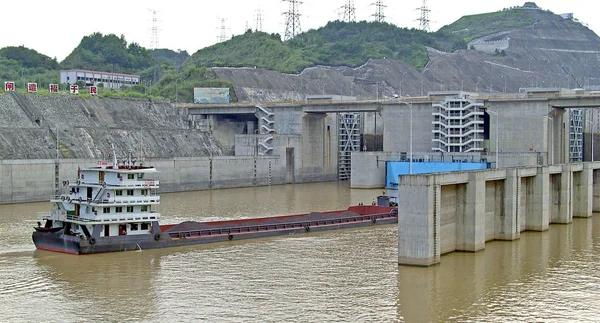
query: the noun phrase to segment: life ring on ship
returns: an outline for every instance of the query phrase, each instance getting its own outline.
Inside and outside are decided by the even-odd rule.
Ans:
[[[90,237],[88,240],[88,242],[92,245],[94,245],[96,243],[96,239],[94,237]]]
[[[107,198],[110,198],[110,193],[107,193]]]
[[[106,188],[107,185],[106,182],[103,182],[102,187],[105,188]]]
[[[81,204],[82,201],[82,197],[79,197],[78,200]]]
[[[228,240],[233,240],[233,235],[231,234],[228,235]]]
[[[154,236],[154,240],[158,241],[158,239],[159,241],[161,236],[160,233],[156,233]]]
[[[65,201],[63,200],[65,200],[65,196],[62,196],[61,194],[61,200]]]
[[[63,187],[66,187],[67,186],[67,182],[68,181],[64,180],[63,180],[62,184],[63,182]]]
[[[77,180],[76,184],[78,185],[76,186],[79,186],[81,182],[80,180]]]
[[[71,199],[70,196],[67,196],[66,199],[69,203]]]

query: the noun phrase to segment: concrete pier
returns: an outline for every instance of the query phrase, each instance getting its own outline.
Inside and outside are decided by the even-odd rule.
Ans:
[[[485,242],[495,240],[514,240],[519,238],[522,231],[547,231],[550,224],[571,224],[573,217],[590,217],[593,210],[598,210],[600,206],[600,162],[536,167],[509,168],[479,171],[399,176],[399,195],[398,262],[403,265],[430,266],[439,263],[442,254],[457,251],[477,252],[485,249]]]

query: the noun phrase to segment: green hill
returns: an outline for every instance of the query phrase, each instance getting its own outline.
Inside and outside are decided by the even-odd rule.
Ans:
[[[463,38],[466,43],[476,38],[491,34],[496,32],[523,27],[530,26],[537,20],[531,10],[519,8],[511,8],[496,12],[465,16],[451,24],[443,27],[438,31],[457,36]]]
[[[153,61],[152,56],[148,50],[135,43],[128,44],[124,36],[118,37],[114,34],[104,35],[100,33],[95,33],[89,36],[85,36],[80,43],[67,58],[60,63],[61,69],[83,69],[120,72],[127,73],[134,73],[149,67],[153,65]]]
[[[417,68],[422,68],[428,61],[425,45],[447,51],[465,47],[463,40],[446,33],[427,33],[420,30],[401,28],[386,23],[372,22],[347,22],[334,21],[321,28],[303,33],[284,43],[278,34],[270,34],[249,31],[242,35],[234,37],[230,40],[199,50],[190,57],[184,65],[205,66],[254,66],[284,72],[298,72],[307,67],[318,65],[343,66],[358,67],[371,58],[393,58],[403,60]]]

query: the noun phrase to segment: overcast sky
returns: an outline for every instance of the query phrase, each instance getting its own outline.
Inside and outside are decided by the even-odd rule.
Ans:
[[[77,2],[30,0],[26,1],[12,1],[0,11],[0,17],[4,30],[0,38],[0,47],[23,45],[61,61],[80,43],[82,37],[97,32],[108,34],[124,35],[128,42],[135,42],[150,49],[152,22],[152,9],[157,11],[159,48],[180,49],[192,54],[199,49],[216,43],[220,34],[221,18],[226,19],[227,37],[243,33],[246,27],[256,28],[256,12],[261,9],[263,20],[262,31],[284,35],[285,27],[283,12],[288,10],[290,3],[278,0],[171,0],[167,1],[149,0],[109,0]],[[452,0],[429,0],[431,27],[433,31],[458,19],[464,15],[497,11],[508,7],[524,5],[525,0]],[[341,8],[347,0],[303,0],[300,9],[302,30],[315,29],[332,20],[341,19]],[[538,0],[536,5],[557,13],[572,13],[598,34],[600,30],[600,22],[597,18],[600,6],[596,0]],[[401,27],[417,27],[419,14],[416,8],[421,6],[422,0],[384,0],[386,21]],[[354,0],[358,20],[371,20],[375,11],[374,0]]]

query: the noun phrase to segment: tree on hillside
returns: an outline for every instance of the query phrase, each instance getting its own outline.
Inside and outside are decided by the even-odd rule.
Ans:
[[[39,53],[35,50],[29,49],[23,46],[17,47],[7,47],[0,49],[0,56],[19,62],[23,68],[33,68],[54,69],[58,69],[58,62],[54,59],[47,56]]]
[[[148,50],[136,43],[128,44],[123,34],[119,37],[113,34],[106,35],[96,32],[89,36],[84,37],[77,48],[61,63],[61,68],[74,68],[89,69],[122,72],[136,72],[152,66],[153,62],[152,55]]]

